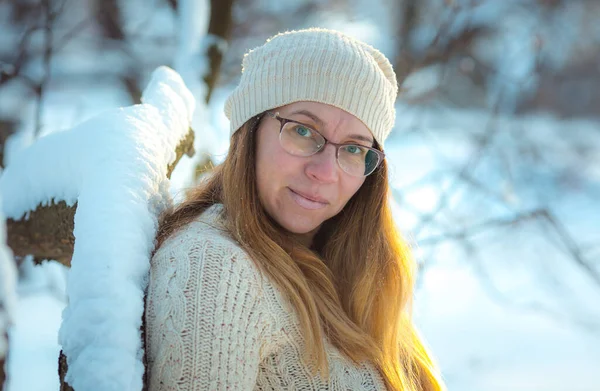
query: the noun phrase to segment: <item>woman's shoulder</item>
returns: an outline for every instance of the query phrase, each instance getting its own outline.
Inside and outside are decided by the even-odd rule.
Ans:
[[[245,292],[245,300],[253,301],[259,312],[263,313],[269,324],[266,330],[275,347],[280,345],[282,325],[294,322],[293,309],[277,286],[256,264],[244,249],[230,235],[223,222],[223,205],[214,205],[181,229],[169,236],[152,257],[149,289],[151,296],[172,294],[177,291],[197,291],[196,287],[201,286],[204,293],[211,291],[220,298],[223,294],[230,295],[235,292]]]
[[[175,249],[185,250],[202,244],[211,243],[234,250],[244,251],[230,235],[223,221],[223,208],[221,204],[214,204],[188,223],[184,225],[168,236],[156,251],[156,253],[163,252],[169,252]]]
[[[156,265],[164,263],[175,267],[184,268],[188,267],[214,270],[218,269],[223,270],[238,271],[244,274],[248,273],[255,274],[258,280],[260,273],[251,258],[236,240],[232,238],[224,223],[223,216],[223,208],[221,204],[215,204],[201,214],[166,238],[153,256],[152,264]]]

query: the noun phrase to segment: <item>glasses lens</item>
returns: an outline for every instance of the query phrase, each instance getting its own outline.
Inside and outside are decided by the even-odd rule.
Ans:
[[[308,127],[295,123],[289,122],[284,125],[280,135],[280,142],[283,148],[290,154],[298,156],[311,156],[317,152],[325,142],[323,138],[317,133]]]
[[[358,145],[348,145],[340,147],[338,154],[338,161],[343,170],[354,176],[366,176],[372,173],[378,166],[380,158],[377,153],[365,147]]]

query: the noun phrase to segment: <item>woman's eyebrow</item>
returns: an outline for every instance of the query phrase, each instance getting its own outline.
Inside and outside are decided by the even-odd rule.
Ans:
[[[324,128],[324,122],[316,115],[309,111],[305,110],[298,110],[293,112],[289,115],[304,115],[312,119],[314,122],[318,124],[320,128]]]
[[[357,134],[353,134],[353,135],[348,136],[348,138],[355,139],[373,144],[374,142],[375,141],[371,138],[367,137]]]
[[[309,111],[302,109],[303,110],[298,110],[291,113],[290,115],[302,115],[306,116],[310,118],[322,129],[324,128],[324,122],[316,115]],[[371,138],[361,135],[357,134],[354,134],[347,137],[349,138],[367,142],[373,144],[374,140]]]

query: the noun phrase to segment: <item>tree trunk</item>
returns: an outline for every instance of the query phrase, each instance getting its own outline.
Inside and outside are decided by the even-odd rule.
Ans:
[[[211,0],[211,12],[208,33],[210,35],[216,37],[220,40],[225,41],[229,40],[232,28],[232,9],[234,0]],[[211,95],[219,76],[223,57],[222,45],[217,42],[209,46],[207,50],[207,55],[210,66],[210,73],[205,76],[204,80],[207,86],[206,104],[210,101]]]
[[[6,353],[4,357],[0,356],[0,390],[4,390],[4,385],[6,378],[6,374],[5,367],[8,356],[8,336],[6,332],[3,332],[3,335],[0,336],[0,338],[4,338],[4,340],[6,344]]]
[[[58,366],[60,385],[59,391],[74,391],[72,387],[65,381],[65,377],[67,372],[68,367],[67,362],[66,356],[64,355],[62,350],[61,349],[58,361]]]

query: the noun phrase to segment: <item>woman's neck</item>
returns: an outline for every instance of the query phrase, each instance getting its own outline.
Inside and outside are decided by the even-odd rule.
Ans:
[[[295,234],[293,235],[296,239],[299,242],[309,248],[312,248],[314,241],[315,236],[321,227],[322,226],[319,226],[314,229],[306,233],[300,234]]]

